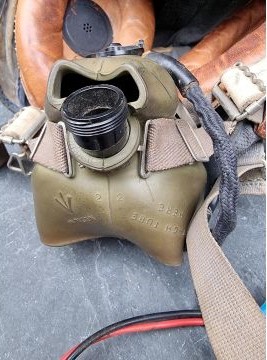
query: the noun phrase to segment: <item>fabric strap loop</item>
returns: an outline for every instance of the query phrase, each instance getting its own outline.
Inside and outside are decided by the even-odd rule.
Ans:
[[[210,231],[208,221],[208,212],[209,206],[219,193],[219,179],[210,193],[194,217],[188,232],[187,239],[187,246],[190,266],[195,287],[208,335],[217,359],[251,360],[252,359],[262,360],[266,358],[265,337],[265,317],[261,312],[257,304],[236,273],[213,236]],[[257,165],[241,166],[238,170],[239,177],[256,168],[264,166],[259,164]],[[253,193],[253,187],[252,185],[249,192]],[[255,186],[256,194],[259,189]]]

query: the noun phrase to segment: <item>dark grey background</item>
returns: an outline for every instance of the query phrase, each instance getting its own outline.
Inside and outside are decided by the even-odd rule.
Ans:
[[[197,304],[186,254],[183,266],[173,268],[162,265],[149,257],[136,247],[128,242],[105,239],[98,241],[90,241],[60,248],[46,247],[40,242],[34,219],[34,211],[30,179],[5,169],[0,169],[0,239],[1,243],[0,264],[0,359],[25,360],[44,360],[59,359],[60,355],[90,334],[111,323],[129,317],[151,312],[195,308]],[[131,360],[215,359],[203,328],[194,328],[124,336],[93,346],[81,359]],[[259,304],[265,301],[265,201],[263,197],[241,197],[239,204],[238,224],[234,233],[228,238],[223,246],[227,256]],[[11,115],[0,105],[0,123]]]

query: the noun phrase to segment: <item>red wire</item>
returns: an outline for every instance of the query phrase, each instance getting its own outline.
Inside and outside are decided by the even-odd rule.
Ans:
[[[95,343],[108,339],[109,338],[110,338],[130,333],[137,332],[145,332],[155,330],[159,330],[172,328],[179,327],[197,326],[201,326],[205,325],[202,318],[189,318],[187,319],[180,319],[166,320],[164,321],[147,323],[130,325],[121,329],[117,330],[114,331],[109,334],[104,336]]]
[[[113,337],[119,336],[130,333],[141,332],[145,332],[149,331],[156,330],[168,329],[178,327],[204,326],[204,322],[202,318],[186,318],[184,319],[177,319],[169,320],[154,322],[137,324],[126,326],[118,330],[116,330],[102,337],[93,344],[100,342]],[[61,357],[60,360],[68,360],[69,358],[79,345],[77,345],[70,350]]]
[[[73,353],[79,345],[79,344],[75,346],[68,351],[63,355],[60,357],[60,360],[68,360],[69,358]]]

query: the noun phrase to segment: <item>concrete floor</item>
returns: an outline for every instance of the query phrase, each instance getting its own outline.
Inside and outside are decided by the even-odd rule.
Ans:
[[[0,262],[0,360],[12,359],[43,360],[59,359],[60,355],[90,334],[111,323],[125,318],[152,312],[172,310],[197,308],[197,301],[192,282],[186,253],[182,267],[172,268],[159,264],[133,245],[125,241],[117,241],[106,239],[99,241],[90,241],[60,248],[50,248],[41,244],[35,224],[33,202],[30,183],[30,179],[4,168],[0,172],[0,239],[1,243]],[[179,359],[184,360],[215,359],[203,328],[196,328],[132,335],[114,339],[92,347],[81,359],[166,360]],[[265,202],[264,197],[241,197],[239,202],[238,223],[236,230],[224,243],[223,247],[227,256],[258,303],[262,304],[265,300]],[[8,112],[0,106],[0,123],[5,121],[9,116]]]

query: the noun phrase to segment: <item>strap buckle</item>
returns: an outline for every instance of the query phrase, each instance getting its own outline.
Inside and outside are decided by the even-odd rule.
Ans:
[[[73,176],[74,172],[68,143],[67,138],[67,132],[66,127],[64,122],[60,121],[56,124],[57,125],[56,126],[61,128],[62,130],[64,141],[64,147],[66,151],[67,172],[62,172],[63,175],[69,178]],[[55,126],[56,125],[54,124],[50,122],[46,122],[39,134],[39,135],[35,142],[29,157],[33,162],[36,162],[42,165],[47,166],[44,162],[36,159],[35,156],[38,151],[41,144],[46,134],[46,132],[49,126]],[[57,171],[60,171],[52,167],[50,168]]]
[[[255,124],[259,124],[263,121],[264,105],[266,101],[266,95],[264,95],[258,100],[254,101],[245,109],[241,113],[231,98],[222,90],[220,86],[220,81],[213,87],[212,92],[213,96],[216,98],[229,117],[231,121],[236,121],[238,122],[242,120],[247,119],[255,123]]]
[[[148,129],[151,122],[151,120],[148,120],[145,124],[144,132],[143,141],[142,145],[139,145],[138,150],[141,154],[140,165],[140,176],[144,179],[148,178],[150,176],[150,172],[146,170],[146,152],[148,133]]]
[[[26,176],[30,176],[32,172],[32,169],[26,151],[25,152],[19,153],[13,153],[11,154],[7,163],[7,167],[11,170],[18,172]]]
[[[31,171],[29,168],[29,162],[30,158],[29,156],[30,150],[28,144],[29,140],[31,140],[38,133],[45,123],[46,119],[46,114],[41,110],[30,106],[22,109],[16,114],[14,116],[8,123],[3,125],[0,129],[0,143],[11,145],[18,145],[22,151],[21,153],[16,152],[12,152],[7,163],[8,168],[14,171],[19,172],[27,176],[31,175]]]
[[[190,123],[185,121],[181,121],[181,119],[176,119],[176,126],[182,138],[191,154],[195,161],[200,162],[208,162],[211,155],[212,155],[213,151],[210,151],[213,149],[212,142],[209,136],[203,128],[193,128]],[[202,143],[199,137],[202,136]],[[206,137],[203,139],[204,135]],[[205,144],[204,140],[205,138]]]

